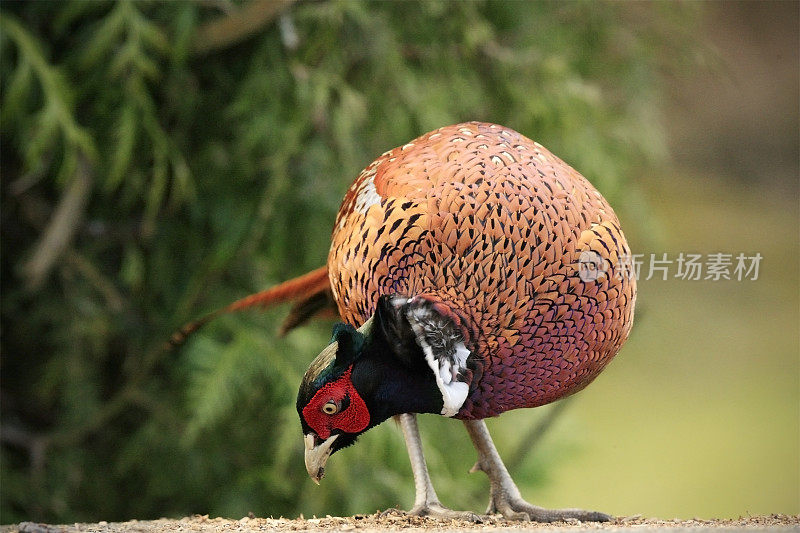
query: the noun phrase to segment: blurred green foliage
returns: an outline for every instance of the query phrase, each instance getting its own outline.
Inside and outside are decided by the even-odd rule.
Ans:
[[[161,349],[172,331],[198,314],[324,264],[333,219],[346,187],[373,157],[436,127],[469,119],[502,123],[538,140],[587,176],[617,205],[634,205],[633,173],[665,157],[658,103],[663,77],[685,59],[697,5],[576,2],[299,2],[266,19],[252,35],[209,46],[198,39],[205,28],[256,4],[212,0],[201,2],[3,2],[0,23],[0,71],[2,138],[2,522],[37,519],[55,522],[152,517],[192,513],[282,515],[370,512],[379,507],[411,504],[413,486],[402,440],[390,424],[369,432],[360,445],[336,455],[321,488],[313,487],[305,474],[294,397],[303,370],[328,339],[330,324],[310,325],[280,340],[274,335],[283,310],[226,317],[209,326],[175,354]],[[486,480],[463,477],[474,456],[467,439],[451,440],[457,421],[422,420],[436,485],[446,505],[483,510]],[[543,462],[528,461],[520,478],[523,488],[543,478]],[[525,445],[518,430],[497,435],[499,446]]]

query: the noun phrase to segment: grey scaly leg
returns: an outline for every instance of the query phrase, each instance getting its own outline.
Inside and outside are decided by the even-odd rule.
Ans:
[[[486,513],[500,512],[504,517],[514,520],[529,520],[539,522],[550,522],[576,519],[582,521],[610,521],[612,517],[604,513],[574,509],[551,510],[532,505],[522,498],[518,488],[509,474],[494,445],[484,420],[463,421],[478,453],[478,462],[474,468],[484,471],[490,479],[490,503]]]
[[[423,453],[420,436],[417,423],[416,414],[406,413],[394,417],[401,427],[404,435],[415,483],[415,500],[414,505],[409,514],[421,516],[432,516],[436,517],[464,519],[472,521],[481,521],[478,516],[470,512],[454,511],[443,506],[440,502],[432,485]]]

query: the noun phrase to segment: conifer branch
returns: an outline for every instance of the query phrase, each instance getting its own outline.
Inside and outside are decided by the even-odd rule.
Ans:
[[[56,262],[62,255],[68,247],[78,228],[91,192],[93,179],[91,165],[85,156],[80,155],[74,175],[54,212],[52,219],[41,235],[34,248],[33,252],[24,269],[25,275],[29,288],[35,289],[39,288]]]
[[[240,42],[258,31],[274,20],[285,8],[295,1],[293,0],[254,0],[243,7],[221,17],[213,20],[198,28],[194,42],[193,49],[196,54],[204,54],[215,50],[222,49]]]

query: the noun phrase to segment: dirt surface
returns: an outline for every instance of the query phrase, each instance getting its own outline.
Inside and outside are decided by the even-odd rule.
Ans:
[[[731,520],[668,520],[634,517],[622,517],[604,524],[578,522],[546,524],[511,522],[497,516],[483,517],[485,521],[478,523],[410,516],[391,511],[382,514],[304,519],[266,518],[247,517],[237,520],[199,516],[188,517],[178,520],[164,519],[149,521],[133,521],[114,523],[102,522],[91,524],[53,525],[39,524],[28,522],[0,528],[3,533],[17,532],[35,533],[86,532],[131,532],[148,533],[161,531],[172,532],[220,532],[351,531],[360,533],[407,532],[433,532],[477,531],[500,532],[601,530],[605,532],[620,531],[661,531],[675,533],[705,529],[722,529],[728,531],[757,531],[761,530],[778,531],[800,531],[800,516],[775,515],[750,517]]]

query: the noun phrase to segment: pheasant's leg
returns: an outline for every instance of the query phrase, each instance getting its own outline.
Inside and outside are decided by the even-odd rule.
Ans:
[[[550,522],[574,519],[585,521],[610,521],[612,517],[604,513],[574,509],[551,510],[532,505],[522,498],[518,488],[510,476],[494,445],[484,421],[480,420],[463,421],[478,453],[478,461],[476,468],[484,471],[489,478],[491,487],[490,492],[490,502],[487,513],[499,512],[509,519],[522,520],[530,520],[540,522]]]
[[[395,416],[396,421],[400,424],[403,432],[412,468],[415,485],[415,503],[409,513],[414,515],[464,519],[472,521],[481,521],[478,516],[470,512],[453,511],[443,506],[440,502],[432,485],[423,453],[416,415],[409,413]]]

